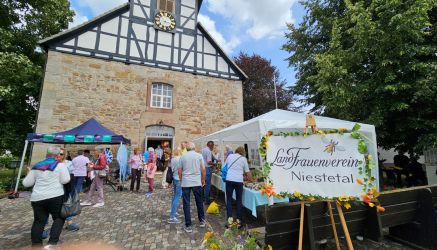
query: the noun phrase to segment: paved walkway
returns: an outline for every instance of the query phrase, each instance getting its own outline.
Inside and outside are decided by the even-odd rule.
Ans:
[[[105,207],[99,208],[85,207],[75,221],[79,223],[81,229],[76,232],[63,231],[61,237],[63,245],[62,249],[66,249],[66,245],[71,244],[75,245],[81,242],[103,242],[111,245],[118,249],[203,249],[201,245],[206,229],[198,226],[197,214],[193,197],[191,202],[192,208],[193,233],[189,234],[182,230],[183,223],[177,224],[167,224],[168,214],[172,193],[172,189],[156,189],[155,194],[150,197],[143,195],[148,185],[142,181],[141,186],[143,190],[139,193],[121,192],[115,192],[109,186],[105,186]],[[20,198],[14,200],[0,199],[0,249],[29,249],[30,241],[30,230],[33,219],[33,212],[28,198]],[[368,240],[360,241],[354,240],[355,249],[409,249],[409,248],[387,240],[380,242],[373,242]],[[223,201],[223,194],[218,200],[221,207],[219,216],[206,214],[206,219],[215,232],[220,234],[224,233],[225,212]],[[243,213],[243,219],[250,228],[262,226],[262,220],[253,218],[248,210]],[[320,249],[335,249],[335,242],[331,239],[328,244],[320,247]],[[183,221],[182,203],[178,211],[181,221]],[[342,249],[348,249],[343,238],[341,241]],[[98,250],[94,246],[87,249]],[[211,196],[216,197],[215,190]],[[81,247],[76,249],[85,249]]]
[[[122,249],[203,249],[201,245],[206,228],[200,228],[193,198],[192,207],[193,234],[186,233],[182,228],[183,223],[171,225],[167,223],[172,193],[172,189],[157,189],[151,197],[146,197],[143,190],[139,193],[121,192],[114,192],[109,186],[105,186],[105,206],[101,208],[85,207],[75,221],[79,223],[81,230],[74,232],[63,230],[61,237],[63,243],[74,243],[84,241],[99,241],[115,245]],[[30,230],[33,219],[33,212],[27,197],[13,200],[5,199],[0,199],[0,249],[19,249],[30,245]],[[216,232],[224,231],[224,223],[225,219],[223,215],[206,215],[206,219]],[[181,203],[178,211],[182,222],[184,218]],[[147,183],[141,183],[142,189],[146,189]]]

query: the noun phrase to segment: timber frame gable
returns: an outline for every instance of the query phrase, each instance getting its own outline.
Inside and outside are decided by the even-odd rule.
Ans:
[[[130,64],[137,64],[165,69],[234,80],[244,80],[248,77],[225,53],[197,19],[197,14],[203,0],[175,0],[175,8],[174,15],[176,22],[176,28],[171,31],[164,31],[157,29],[154,25],[154,17],[157,11],[157,0],[130,0],[129,3],[124,4],[80,25],[40,41],[40,46],[46,51],[50,50],[73,54],[123,62]]]

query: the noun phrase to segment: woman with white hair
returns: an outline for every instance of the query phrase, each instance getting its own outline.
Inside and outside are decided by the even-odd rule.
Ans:
[[[30,199],[34,214],[34,219],[31,231],[31,235],[32,245],[42,245],[42,237],[44,228],[49,214],[52,216],[53,222],[50,232],[50,238],[48,242],[49,245],[57,245],[65,220],[60,217],[61,208],[64,200],[64,191],[63,184],[70,182],[70,175],[66,165],[62,161],[64,151],[55,146],[50,146],[47,151],[46,159],[33,165],[31,169],[29,166],[27,175],[22,182],[25,187],[33,187],[32,193]]]
[[[103,184],[105,177],[101,177],[97,172],[94,173],[96,173],[92,181],[89,192],[87,194],[84,201],[80,204],[83,206],[88,206],[92,205],[92,202],[93,196],[97,189],[98,196],[97,203],[92,207],[103,207],[104,205],[104,199]],[[89,164],[90,171],[95,170],[105,170],[107,167],[107,161],[106,157],[104,153],[104,148],[99,146],[95,148],[95,153],[98,159],[97,160],[94,164]]]
[[[154,151],[153,147],[149,147],[148,149],[149,153],[149,156],[146,169],[147,169],[146,177],[149,184],[149,191],[145,193],[148,196],[152,195],[154,190],[154,179],[155,173],[157,169],[156,162],[157,158]]]

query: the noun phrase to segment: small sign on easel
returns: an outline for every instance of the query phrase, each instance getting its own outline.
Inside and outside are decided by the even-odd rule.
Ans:
[[[315,119],[314,115],[310,114],[307,114],[306,117],[306,125],[304,131],[305,135],[307,132],[308,127],[310,127],[312,131],[312,133],[317,133],[318,129],[317,128]]]

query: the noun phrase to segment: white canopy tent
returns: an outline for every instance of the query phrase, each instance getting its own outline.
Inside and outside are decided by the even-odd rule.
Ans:
[[[244,122],[239,123],[203,137],[198,138],[194,140],[195,143],[205,145],[207,141],[214,141],[219,143],[221,151],[221,155],[223,155],[223,144],[240,144],[251,143],[259,145],[262,137],[269,131],[303,131],[306,124],[306,114],[304,113],[293,112],[279,109],[274,110]],[[349,121],[320,116],[315,116],[315,119],[318,129],[332,129],[345,128],[351,130],[356,123]],[[368,139],[368,150],[377,163],[377,148],[375,127],[371,125],[359,123],[361,126],[360,132]],[[373,175],[378,181],[378,170],[374,169]]]

